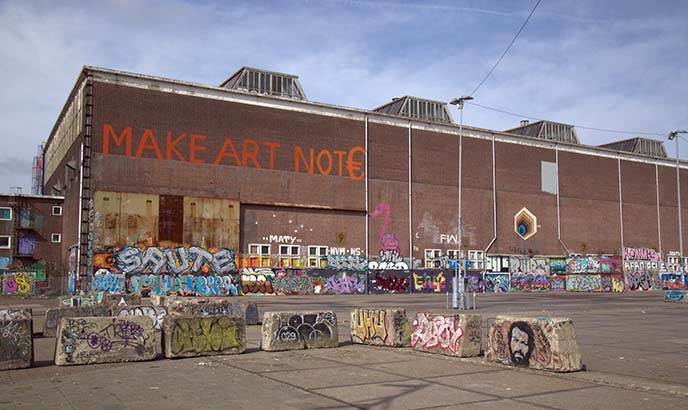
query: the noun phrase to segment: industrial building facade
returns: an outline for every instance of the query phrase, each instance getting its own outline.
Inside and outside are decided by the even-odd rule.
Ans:
[[[542,122],[503,132],[463,126],[462,138],[444,103],[411,97],[399,98],[375,110],[361,110],[308,102],[296,76],[244,68],[218,87],[85,66],[44,148],[44,193],[64,197],[62,269],[76,274],[78,287],[91,282],[106,290],[151,293],[275,293],[281,277],[293,290],[301,286],[316,294],[334,283],[360,291],[362,276],[368,289],[405,291],[405,287],[443,291],[450,266],[459,253],[459,213],[461,217],[461,247],[472,271],[483,272],[481,288],[503,273],[531,275],[527,287],[536,288],[537,276],[546,276],[546,290],[554,289],[556,276],[595,274],[602,283],[601,273],[623,275],[622,263],[632,270],[681,270],[676,162],[659,156],[578,144],[571,126]],[[686,164],[680,164],[681,193],[688,192]],[[686,201],[682,198],[681,214],[686,221]]]

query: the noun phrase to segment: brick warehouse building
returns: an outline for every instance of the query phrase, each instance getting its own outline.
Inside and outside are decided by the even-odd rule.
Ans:
[[[372,111],[308,102],[296,76],[244,67],[218,87],[91,67],[84,67],[45,145],[44,192],[64,197],[62,245],[64,271],[77,272],[82,288],[95,279],[96,288],[114,291],[196,293],[318,293],[326,289],[362,291],[362,277],[369,291],[440,291],[448,288],[450,262],[458,253],[459,170],[461,174],[462,247],[472,269],[489,272],[476,281],[495,291],[495,280],[510,280],[516,288],[545,289],[595,290],[611,290],[612,276],[624,273],[627,289],[649,288],[630,283],[622,264],[658,287],[658,270],[680,270],[676,162],[666,158],[662,142],[634,139],[599,148],[579,144],[573,126],[548,122],[529,123],[505,132],[464,126],[462,139],[444,103],[403,96]],[[686,164],[681,164],[681,192],[688,192]],[[517,275],[528,276],[527,282],[514,283]],[[680,211],[686,221],[685,197]],[[460,142],[462,166],[458,165]]]

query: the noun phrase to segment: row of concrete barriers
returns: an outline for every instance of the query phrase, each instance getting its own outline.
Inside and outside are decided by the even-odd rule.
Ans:
[[[55,357],[55,365],[66,365],[152,360],[156,357],[156,324],[160,324],[164,356],[170,358],[244,353],[246,346],[246,324],[258,324],[256,305],[224,301],[220,303],[188,300],[170,301],[163,306],[128,306],[128,315],[119,315],[125,307],[111,308],[111,316],[89,316],[89,307],[59,308]],[[478,314],[439,314],[420,312],[411,323],[403,308],[380,309],[376,308],[358,308],[351,311],[351,339],[353,343],[395,347],[410,347],[415,350],[461,357],[472,357],[481,355],[482,337],[482,320]],[[582,362],[572,321],[568,319],[546,318],[528,318],[499,316],[489,325],[485,354],[486,360],[505,364],[558,372],[582,370]],[[332,311],[310,312],[264,312],[262,324],[261,349],[268,351],[337,347],[339,343],[337,315]],[[0,310],[0,369],[13,369],[33,366],[32,316],[29,309],[17,310]],[[155,312],[168,312],[158,320],[145,313],[151,309]]]

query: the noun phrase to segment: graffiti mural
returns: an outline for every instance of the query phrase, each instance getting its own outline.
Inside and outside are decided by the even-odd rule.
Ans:
[[[553,292],[565,292],[566,290],[566,276],[564,275],[557,275],[555,276],[551,276],[550,279],[550,290]]]
[[[135,316],[142,316],[149,317],[153,322],[153,327],[156,331],[162,329],[163,320],[167,314],[167,310],[163,307],[159,306],[131,306],[129,307],[123,307],[118,309],[113,315],[118,317]]]
[[[498,292],[510,292],[510,275],[507,273],[488,273],[490,272],[484,274],[484,284],[486,293]]]
[[[628,290],[633,291],[647,291],[653,289],[653,284],[652,273],[647,271],[632,271],[630,272],[625,272],[625,276],[626,286]]]
[[[573,292],[588,292],[601,291],[602,289],[601,279],[600,275],[577,274],[579,275],[568,275],[566,279],[566,290]]]
[[[614,273],[621,274],[623,265],[621,256],[601,256],[599,260],[600,262],[600,266],[599,273]]]
[[[322,279],[325,294],[366,294],[366,288],[367,274],[364,272],[350,271],[352,272],[342,271],[338,272],[328,271],[316,271]]]
[[[126,246],[119,249],[112,249],[108,252],[96,254],[93,259],[94,267],[107,269],[119,273],[132,274],[136,273],[177,274],[217,273],[221,274],[228,273],[236,269],[235,255],[233,250],[224,248],[219,249],[213,248],[207,249],[197,246],[186,246],[173,248],[147,247],[140,247]]]
[[[495,361],[510,365],[558,371],[571,371],[580,370],[582,366],[581,357],[577,347],[565,349],[560,347],[557,341],[561,339],[557,332],[565,332],[561,329],[572,327],[566,331],[573,332],[571,319],[561,319],[545,318],[521,320],[513,320],[498,317],[489,328],[487,347],[485,351],[485,358],[489,361]]]
[[[207,355],[216,355],[232,353],[240,353],[244,351],[246,344],[241,342],[245,337],[245,325],[243,319],[238,319],[228,316],[210,316],[206,317],[178,317],[171,321],[171,326],[165,325],[165,337],[170,342],[166,344],[166,357],[177,357]]]
[[[511,291],[520,291],[524,292],[533,291],[550,291],[550,277],[543,275],[535,275],[531,273],[525,274],[517,273],[511,275]]]
[[[389,222],[390,211],[391,209],[390,205],[385,203],[379,203],[374,210],[369,216],[369,220],[380,216],[384,216],[383,224],[380,230],[379,241],[381,247],[379,257],[379,261],[369,261],[368,268],[372,270],[408,270],[409,266],[404,260],[401,254],[398,238],[395,234],[386,232]]]
[[[484,292],[484,283],[483,276],[481,271],[471,270],[465,271],[465,291],[471,293],[480,293]]]
[[[575,256],[566,258],[566,274],[577,274],[584,273],[588,272],[588,257]]]
[[[685,289],[685,283],[683,279],[683,275],[681,273],[671,272],[662,272],[661,275],[662,290],[681,289]]]
[[[24,296],[33,295],[35,292],[35,272],[29,272],[17,271],[15,272],[7,272],[3,274],[3,282],[2,293],[5,295]]]
[[[316,342],[320,340],[327,340],[336,334],[336,328],[337,324],[334,312],[324,312],[319,314],[294,314],[288,317],[286,321],[282,322],[280,317],[280,322],[272,339],[284,343]]]
[[[567,269],[567,263],[566,258],[549,258],[550,268],[550,274],[553,275],[559,273],[566,273]]]
[[[424,270],[420,271],[413,271],[413,293],[441,293],[446,292],[453,276],[453,272],[449,273],[449,272],[434,270]]]
[[[272,283],[275,294],[280,295],[308,295],[325,293],[321,277],[311,275],[306,271],[296,269],[294,270],[286,271],[282,270],[276,271],[274,279]]]
[[[92,288],[94,292],[105,292],[113,294],[121,294],[126,292],[126,279],[124,274],[113,273],[105,269],[98,269],[94,274],[94,276]]]
[[[275,293],[273,286],[273,282],[275,278],[274,272],[269,268],[243,268],[239,270],[241,290],[244,295],[274,295]]]
[[[510,277],[510,291],[548,291],[550,288],[550,263],[547,258],[539,257],[528,257],[524,256],[516,257],[511,256],[509,261]]]
[[[623,255],[623,270],[625,277],[626,289],[632,291],[644,291],[662,287],[659,275],[660,265],[660,259],[659,255],[654,249],[644,248],[635,248],[625,247]]]
[[[37,239],[30,237],[18,237],[18,243],[17,247],[19,255],[33,255],[37,244]]]
[[[392,270],[390,271],[380,271],[370,272],[368,277],[369,281],[368,290],[370,294],[381,294],[392,293],[394,294],[411,293],[411,275],[409,271],[404,271]]]
[[[0,321],[0,370],[13,369],[31,367],[33,363],[33,345],[32,322],[29,318],[14,318]]]
[[[623,275],[610,275],[602,274],[601,277],[601,288],[602,292],[623,292],[625,287],[624,283],[624,279]]]
[[[366,258],[362,256],[350,255],[327,255],[327,269],[340,270],[350,270],[363,271],[367,269],[368,265]]]
[[[149,360],[155,358],[155,339],[150,319],[141,317],[114,318],[108,317],[90,317],[86,318],[74,318],[62,319],[62,324],[59,329],[56,358],[55,362],[59,365],[70,364],[101,363],[140,360]]]
[[[151,296],[164,296],[168,295],[189,296],[233,296],[238,295],[238,288],[233,282],[232,276],[228,275],[191,275],[143,274],[130,275],[126,277],[126,281],[127,293],[146,297]]]
[[[482,336],[480,319],[477,315],[435,314],[418,312],[413,324],[413,332],[411,338],[411,347],[415,350],[428,351],[436,353],[468,357],[479,355]]]

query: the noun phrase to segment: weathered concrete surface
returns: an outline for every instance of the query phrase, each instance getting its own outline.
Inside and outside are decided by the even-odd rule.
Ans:
[[[180,298],[168,299],[166,302],[169,314],[174,315],[192,316],[207,315],[229,315],[244,318],[247,325],[253,325],[259,323],[257,306],[255,302],[248,302],[238,301],[237,298],[211,298],[193,297],[191,298]]]
[[[125,305],[141,305],[141,297],[137,295],[124,294],[116,295],[104,292],[98,292],[93,294],[68,296],[58,298],[60,306],[76,307],[83,306],[105,305],[116,306],[122,305],[123,300]]]
[[[244,318],[227,315],[208,315],[189,317],[169,315],[165,318],[163,324],[163,341],[165,357],[169,358],[237,354],[243,353],[246,348],[246,327]]]
[[[122,317],[133,316],[145,316],[150,318],[153,322],[154,330],[162,330],[163,319],[167,316],[167,308],[160,306],[151,306],[133,305],[131,306],[119,306],[111,308],[112,316]]]
[[[413,322],[413,331],[411,345],[414,350],[422,351],[460,357],[472,357],[480,355],[482,338],[481,316],[472,314],[447,314],[419,312]]]
[[[353,343],[388,346],[395,347],[411,347],[411,327],[407,318],[405,309],[400,307],[396,308],[381,309],[371,308],[358,308],[351,311],[351,339]]]
[[[16,320],[29,319],[29,320],[33,319],[32,308],[21,308],[17,309],[13,308],[0,308],[0,320]]]
[[[65,365],[125,362],[151,360],[155,358],[155,339],[152,320],[148,317],[140,316],[131,316],[126,318],[114,317],[95,317],[61,318],[59,327],[55,353],[55,365]]]
[[[57,333],[57,329],[61,318],[70,317],[105,317],[111,315],[110,307],[106,306],[81,306],[77,307],[60,307],[47,310],[44,326],[43,337],[55,337]]]
[[[33,366],[34,357],[32,323],[32,318],[23,319],[0,320],[0,370],[27,368]],[[24,311],[22,315],[27,314]]]
[[[488,338],[485,353],[486,360],[505,364],[558,372],[569,372],[582,370],[582,360],[572,319],[566,318],[536,318],[497,316],[488,331]]]
[[[303,312],[264,312],[262,327],[261,349],[268,351],[275,351],[311,348],[326,348],[338,346],[338,327],[336,314],[332,311],[307,311]]]
[[[688,303],[688,294],[687,296],[688,291],[684,290],[672,289],[674,290],[664,290],[664,301],[674,303]]]

